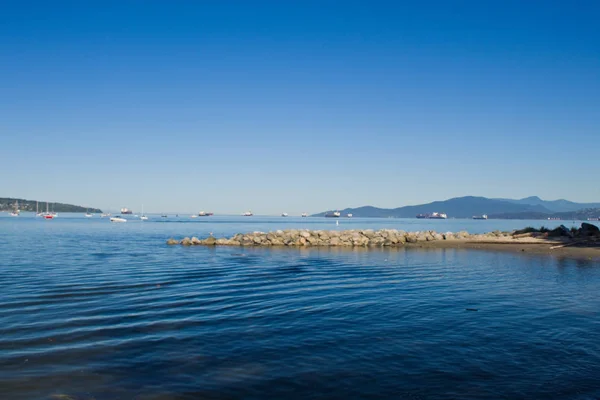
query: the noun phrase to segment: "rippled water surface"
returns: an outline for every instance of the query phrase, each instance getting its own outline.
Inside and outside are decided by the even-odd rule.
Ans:
[[[289,227],[335,229],[329,220],[223,217],[208,219],[171,218],[111,225],[107,220],[63,216],[51,221],[22,217],[0,219],[0,399],[139,399],[266,398],[531,399],[535,398],[600,399],[600,265],[592,260],[566,260],[548,256],[471,250],[432,249],[382,250],[171,247],[164,244],[168,237],[219,235]],[[487,231],[523,227],[523,221],[489,221],[343,220],[340,227]]]

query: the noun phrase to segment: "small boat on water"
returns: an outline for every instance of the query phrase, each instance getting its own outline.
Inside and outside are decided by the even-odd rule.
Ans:
[[[108,217],[112,216],[111,215],[110,213],[103,213],[102,215],[101,213],[101,218]]]
[[[335,212],[327,213],[326,212],[325,217],[328,218],[339,218],[341,215],[342,214],[338,211],[333,211]]]
[[[116,222],[120,223],[127,222],[127,219],[124,218],[120,216],[115,216],[110,218],[110,222]]]
[[[140,220],[145,221],[143,220],[148,220],[148,218],[144,213],[144,207],[142,203],[142,212],[140,218]]]
[[[18,204],[18,200],[16,200],[14,206],[14,210],[9,214],[12,216],[19,216],[20,214],[19,206]]]
[[[248,211],[244,213],[243,212],[242,216],[253,216],[253,213],[250,211]]]
[[[301,217],[308,217],[308,214],[306,213],[302,213]]]
[[[487,220],[488,218],[489,217],[485,214],[484,214],[480,216],[473,216],[472,219],[477,220]]]
[[[193,214],[189,217],[193,218],[197,218],[199,216],[194,214]]]
[[[352,218],[353,216],[353,214],[352,213],[348,213],[347,216],[348,218]]]
[[[416,217],[416,218],[421,219],[447,219],[447,215],[444,213],[432,212],[434,213],[418,214]]]
[[[42,216],[43,218],[48,220],[53,219],[57,216],[57,214],[53,212],[49,212],[49,206],[47,201],[46,208],[46,212],[42,214]]]
[[[165,215],[161,215],[162,218],[166,218],[169,216]]]
[[[85,217],[89,218],[94,216],[92,215],[94,214],[89,213],[89,210],[86,210],[86,212]]]
[[[288,213],[285,213],[285,212],[280,215],[283,217],[288,217]]]

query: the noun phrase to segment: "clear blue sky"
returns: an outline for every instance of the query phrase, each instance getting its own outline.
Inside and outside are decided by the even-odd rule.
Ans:
[[[102,207],[126,207],[156,211],[240,213],[250,208],[256,213],[298,213],[365,205],[393,207],[461,196],[568,198],[577,201],[600,201],[599,167],[600,143],[600,2],[594,1],[427,1],[419,2],[335,1],[39,1],[3,3],[0,21],[0,144],[1,196],[24,197]]]

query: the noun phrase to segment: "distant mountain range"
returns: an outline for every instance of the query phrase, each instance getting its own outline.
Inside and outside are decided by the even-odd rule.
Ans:
[[[41,201],[21,199],[11,198],[0,198],[0,211],[12,211],[17,200],[20,211],[36,211],[36,202],[38,203],[39,211],[42,212],[46,210],[46,201]],[[49,209],[55,212],[84,212],[88,211],[92,213],[102,213],[102,210],[94,208],[88,208],[80,206],[62,203],[48,202],[49,206]]]
[[[436,212],[446,213],[449,218],[469,218],[473,216],[487,214],[489,218],[508,219],[541,219],[554,218],[569,219],[573,218],[582,219],[600,216],[600,203],[579,203],[563,200],[546,201],[534,196],[521,199],[503,199],[468,196],[455,198],[419,205],[401,207],[389,209],[367,206],[339,210],[343,216],[350,213],[355,217],[373,217],[412,218],[419,214],[424,214]],[[336,210],[329,210],[313,216],[322,216]]]

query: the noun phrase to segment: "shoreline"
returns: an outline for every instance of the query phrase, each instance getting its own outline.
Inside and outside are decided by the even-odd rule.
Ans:
[[[293,229],[270,232],[253,232],[234,235],[228,238],[216,238],[212,236],[203,239],[186,237],[180,240],[168,239],[167,245],[197,246],[270,247],[322,248],[371,249],[383,248],[388,249],[417,248],[440,249],[475,249],[493,251],[505,251],[536,254],[543,254],[573,258],[600,260],[600,230],[596,226],[584,223],[580,229],[569,230],[562,226],[550,231],[541,231],[530,228],[524,230],[509,232],[496,231],[482,234],[470,234],[464,231],[453,233],[438,233],[434,231],[408,232],[393,229],[371,230],[350,230],[340,231]]]

